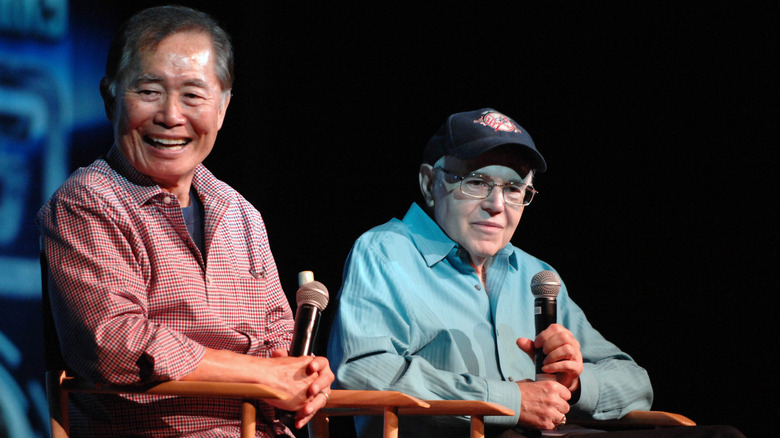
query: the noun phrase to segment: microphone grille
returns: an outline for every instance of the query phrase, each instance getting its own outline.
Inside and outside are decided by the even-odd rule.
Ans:
[[[296,299],[298,306],[305,304],[309,304],[315,306],[321,311],[323,311],[327,305],[329,300],[329,295],[326,287],[321,283],[317,281],[312,281],[302,285],[298,290],[296,294]]]
[[[541,297],[554,298],[558,295],[561,285],[559,277],[555,272],[548,270],[540,271],[532,277],[531,284],[531,291],[534,297],[541,298]]]

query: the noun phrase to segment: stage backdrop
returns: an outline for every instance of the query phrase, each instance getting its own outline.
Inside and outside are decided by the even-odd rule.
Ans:
[[[235,38],[237,78],[226,122],[206,166],[248,198],[263,213],[284,288],[294,306],[297,271],[309,268],[332,292],[326,318],[335,310],[343,263],[355,238],[371,227],[401,215],[419,196],[416,173],[423,145],[449,113],[491,106],[513,117],[530,132],[548,162],[550,170],[538,178],[539,196],[524,213],[514,244],[554,265],[593,325],[647,368],[654,383],[656,409],[681,412],[702,423],[737,424],[749,436],[769,436],[777,386],[772,357],[777,334],[771,302],[775,289],[776,242],[768,238],[776,226],[770,207],[776,198],[777,119],[776,29],[769,7],[715,2],[493,2],[417,2],[408,6],[366,1],[291,2],[182,0],[213,14]],[[33,219],[38,208],[76,167],[88,164],[109,147],[112,134],[97,90],[108,46],[117,24],[142,7],[163,3],[150,0],[0,0],[0,437],[38,437],[46,434],[37,231]]]
[[[0,313],[0,436],[19,438],[43,436],[48,429],[48,410],[45,403],[40,298],[41,294],[37,231],[34,221],[35,212],[69,174],[80,143],[105,145],[110,139],[110,127],[106,125],[102,104],[97,89],[109,40],[115,26],[110,15],[89,12],[89,8],[63,0],[38,1],[32,0],[1,0],[0,5]]]

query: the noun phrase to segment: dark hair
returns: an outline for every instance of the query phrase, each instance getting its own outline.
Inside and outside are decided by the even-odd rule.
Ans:
[[[133,16],[120,27],[109,49],[104,78],[101,82],[101,91],[109,118],[112,118],[114,107],[120,86],[124,86],[130,69],[140,65],[140,56],[142,52],[152,50],[166,37],[175,33],[189,31],[203,32],[210,35],[216,56],[215,61],[216,73],[223,91],[231,90],[234,78],[234,59],[233,50],[229,35],[208,14],[183,6],[169,5],[145,9]]]

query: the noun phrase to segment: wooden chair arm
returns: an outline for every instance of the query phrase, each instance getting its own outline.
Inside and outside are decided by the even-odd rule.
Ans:
[[[318,412],[310,423],[309,429],[311,437],[329,437],[328,424],[328,417],[332,416],[359,415],[384,415],[384,427],[383,436],[387,438],[398,438],[398,417],[402,415],[459,415],[471,417],[471,438],[484,438],[484,415],[514,415],[514,411],[498,404],[481,401],[457,400],[422,400],[396,391],[350,390],[333,390],[326,406]]]
[[[286,400],[291,397],[286,393],[261,384],[226,382],[181,381],[169,381],[143,386],[98,385],[84,379],[67,376],[66,371],[47,371],[46,376],[50,415],[50,424],[53,438],[69,438],[68,392],[78,392],[112,394],[131,394],[164,395],[186,397],[232,398],[240,400],[240,406],[241,438],[251,438],[255,436],[256,424],[256,410],[253,400],[264,399],[279,399]]]
[[[647,424],[657,426],[694,426],[697,424],[685,416],[679,414],[661,411],[642,411],[639,410],[631,412],[621,419],[619,421],[630,424]]]
[[[277,399],[286,400],[290,398],[288,394],[261,384],[225,382],[185,381],[169,381],[151,385],[141,386],[97,385],[80,378],[69,377],[63,372],[60,376],[61,390],[69,392],[107,393],[165,395],[195,397],[209,397],[247,399]]]
[[[400,392],[394,391],[354,390],[332,390],[330,394],[330,399],[324,408],[319,411],[328,416],[335,415],[365,415],[380,414],[384,413],[385,408],[417,408],[424,409],[428,407],[428,403],[415,397]]]
[[[663,411],[652,411],[636,410],[629,413],[622,418],[610,420],[572,420],[572,423],[588,427],[613,429],[639,427],[647,427],[651,428],[660,427],[689,426],[694,426],[697,424],[690,419],[682,415]]]
[[[319,410],[309,424],[309,432],[311,437],[329,438],[328,418],[332,416],[361,415],[384,415],[383,435],[386,438],[398,438],[398,411],[401,407],[408,408],[427,408],[429,404],[419,399],[396,391],[350,390],[332,390],[328,402],[324,408]]]
[[[385,407],[398,407],[398,415],[461,415],[465,416],[474,415],[514,415],[514,411],[496,403],[470,400],[421,400],[403,393],[393,391],[353,390],[332,390],[329,403],[321,411],[324,415],[331,416],[356,415],[383,415]]]
[[[407,407],[403,407],[399,408],[399,414],[404,415],[456,415],[471,416],[478,415],[483,416],[487,415],[492,416],[512,416],[516,413],[505,406],[491,402],[472,400],[426,400],[425,402],[429,404],[429,408]]]

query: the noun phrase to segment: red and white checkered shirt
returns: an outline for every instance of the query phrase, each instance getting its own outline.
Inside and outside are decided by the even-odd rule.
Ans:
[[[104,158],[76,171],[41,209],[37,218],[51,272],[50,299],[64,358],[70,370],[92,381],[126,385],[178,379],[196,369],[207,347],[269,358],[273,349],[290,347],[293,325],[292,312],[281,287],[261,215],[244,197],[216,178],[202,165],[197,166],[192,184],[204,208],[205,255],[200,252],[187,231],[179,202],[131,166],[114,146]],[[239,401],[221,399],[73,394],[71,427],[74,436],[238,436]],[[258,437],[271,437],[286,431],[278,421],[274,422],[272,407],[259,403]]]

